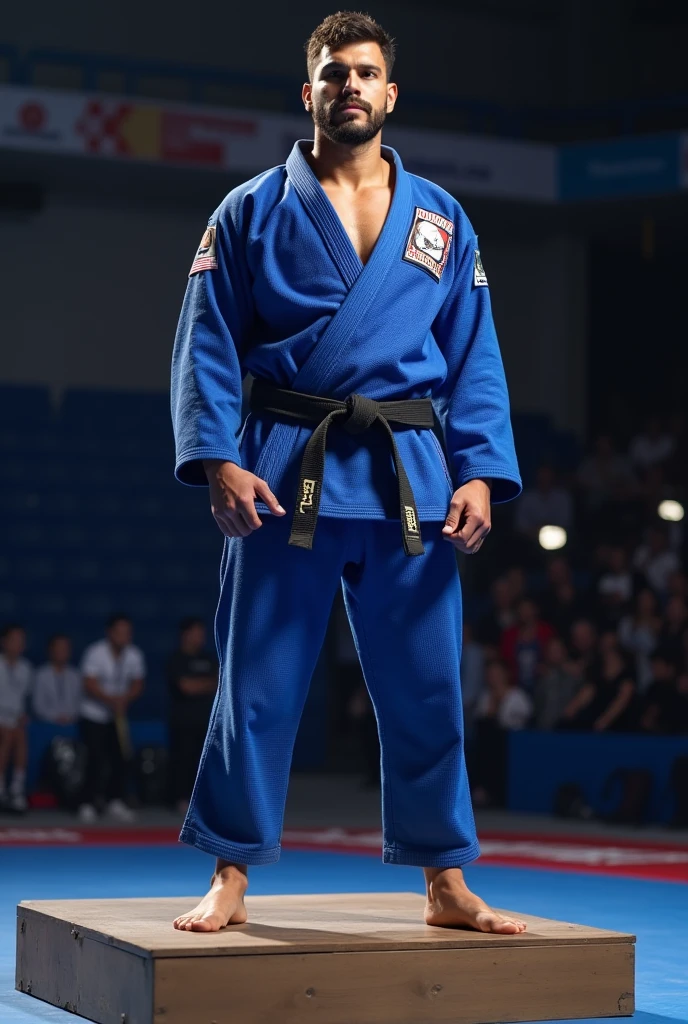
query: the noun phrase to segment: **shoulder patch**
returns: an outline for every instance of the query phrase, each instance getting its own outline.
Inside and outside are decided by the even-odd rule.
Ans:
[[[447,262],[453,236],[454,226],[452,222],[439,214],[416,207],[410,232],[408,236],[403,259],[418,266],[439,282]]]
[[[216,230],[215,226],[210,226],[205,231],[189,272],[189,277],[204,270],[213,270],[218,268],[216,252]]]
[[[487,278],[483,267],[480,252],[477,248],[474,252],[474,286],[487,286],[488,284]]]

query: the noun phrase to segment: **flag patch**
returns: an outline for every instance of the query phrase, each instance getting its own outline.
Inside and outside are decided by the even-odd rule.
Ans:
[[[488,284],[487,278],[483,266],[479,250],[474,250],[474,286],[487,286]]]
[[[452,240],[454,227],[453,222],[436,213],[416,207],[412,226],[407,241],[403,259],[420,267],[431,275],[439,283],[447,262]]]
[[[189,277],[204,270],[213,270],[218,268],[218,264],[216,254],[216,230],[215,226],[211,226],[206,229],[189,272]]]

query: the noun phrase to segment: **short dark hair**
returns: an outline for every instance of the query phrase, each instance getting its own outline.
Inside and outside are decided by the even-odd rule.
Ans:
[[[121,622],[126,622],[132,626],[132,620],[130,616],[124,613],[115,613],[108,617],[106,624],[106,629],[110,629],[118,623]]]
[[[309,78],[312,79],[313,70],[317,63],[324,46],[333,49],[358,41],[373,41],[379,45],[383,55],[388,79],[390,77],[394,63],[396,50],[395,41],[372,17],[362,12],[340,11],[325,18],[312,33],[305,45]]]
[[[23,624],[16,622],[11,622],[4,625],[0,631],[0,640],[3,640],[13,632],[18,631],[26,632],[25,626]]]
[[[62,639],[68,640],[71,644],[71,637],[69,634],[62,632],[58,632],[53,634],[48,638],[46,646],[48,651],[56,641]]]
[[[179,621],[178,628],[181,635],[187,632],[191,629],[197,626],[201,626],[205,629],[205,623],[202,618],[195,616],[186,616]]]

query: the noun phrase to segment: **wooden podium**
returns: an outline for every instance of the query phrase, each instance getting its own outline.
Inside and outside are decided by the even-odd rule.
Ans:
[[[196,905],[197,898],[26,901],[18,906],[17,989],[101,1024],[393,1024],[462,1024],[631,1015],[634,1011],[634,936],[517,913],[529,927],[520,935],[497,935],[427,926],[423,922],[424,897],[413,892],[319,895],[246,896],[249,921],[212,934],[180,932],[172,929],[173,918]]]

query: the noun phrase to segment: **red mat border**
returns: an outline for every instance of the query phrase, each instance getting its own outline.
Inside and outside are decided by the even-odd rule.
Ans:
[[[579,835],[481,830],[480,841],[487,847],[478,861],[480,865],[506,866],[688,883],[688,844],[616,838],[605,835]],[[178,843],[178,829],[169,827],[135,828],[63,826],[34,826],[19,822],[14,825],[0,826],[0,849],[21,847],[170,846]],[[292,850],[346,853],[381,857],[381,834],[379,829],[310,828],[306,829],[285,829],[282,847]],[[625,859],[623,855],[637,852],[639,858],[629,857],[630,863],[585,863],[575,854],[577,850],[603,860]],[[512,851],[489,852],[489,843],[498,843],[515,847]],[[543,845],[543,852],[519,850],[518,844]],[[649,861],[642,864],[643,852]],[[668,855],[662,862],[661,854]]]

